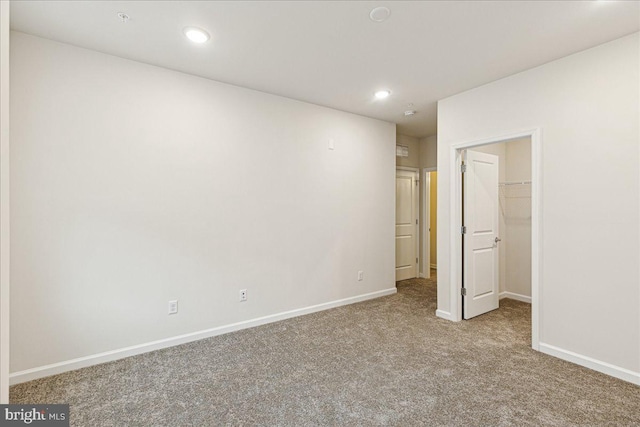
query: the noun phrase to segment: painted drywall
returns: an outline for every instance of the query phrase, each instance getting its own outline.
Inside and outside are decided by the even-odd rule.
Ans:
[[[186,334],[386,290],[394,290],[395,125],[389,123],[216,82],[19,33],[12,33],[11,51],[12,91],[11,213],[12,251],[11,369],[14,373]],[[168,315],[168,300],[179,300],[179,314]],[[248,289],[248,301],[239,303],[239,289]],[[334,139],[335,150],[328,150],[328,139]],[[357,271],[364,271],[364,281],[357,281]]]
[[[504,291],[514,295],[531,298],[531,185],[511,185],[501,187],[502,214],[504,218],[505,231],[501,248],[505,253],[506,263],[505,268]],[[505,180],[510,183],[531,181],[531,140],[527,138],[505,143]]]
[[[639,33],[631,35],[457,95],[439,102],[438,135],[439,206],[438,215],[438,310],[451,313],[450,253],[451,227],[449,212],[451,204],[451,146],[463,142],[483,140],[539,127],[541,142],[541,233],[540,321],[539,336],[541,348],[555,349],[555,354],[623,377],[640,379],[640,276],[637,263],[640,257],[639,172],[639,56]]]
[[[422,168],[433,168],[437,167],[437,135],[427,137],[419,139],[419,166]]]
[[[430,217],[429,215],[430,222],[429,226],[431,231],[430,242],[430,262],[431,266],[437,268],[437,171],[433,171],[429,173],[430,177]]]
[[[10,353],[9,349],[10,341],[9,315],[10,309],[9,297],[10,291],[10,241],[9,234],[10,230],[9,213],[10,206],[9,183],[10,176],[9,137],[10,118],[9,111],[10,101],[9,97],[10,85],[9,77],[10,69],[10,1],[1,1],[0,6],[0,404],[9,404],[9,361]]]
[[[418,168],[420,156],[419,151],[419,139],[414,137],[398,134],[396,136],[397,145],[400,145],[408,147],[409,153],[409,157],[402,157],[396,156],[396,165],[400,166]]]

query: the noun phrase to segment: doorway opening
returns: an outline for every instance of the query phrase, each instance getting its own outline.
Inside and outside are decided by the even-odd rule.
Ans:
[[[398,167],[396,171],[396,217],[395,224],[396,282],[415,278],[419,276],[419,182],[419,172],[418,168]]]
[[[420,257],[421,261],[420,265],[421,269],[420,273],[420,277],[429,279],[437,269],[437,169],[434,167],[422,169],[422,178],[423,186],[421,210],[422,214],[421,228],[420,232],[421,240]]]
[[[533,130],[496,138],[459,144],[452,147],[451,195],[451,235],[452,256],[450,266],[451,282],[452,320],[469,319],[498,308],[500,299],[508,298],[531,304],[532,348],[538,349],[540,257],[538,251],[540,239],[540,145],[539,130]]]

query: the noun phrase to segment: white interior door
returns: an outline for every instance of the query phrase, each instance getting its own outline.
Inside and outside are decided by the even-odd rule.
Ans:
[[[396,175],[396,281],[417,277],[418,262],[417,253],[417,244],[418,228],[417,213],[418,203],[417,199],[418,193],[416,172],[400,170],[397,170]]]
[[[498,308],[499,304],[498,232],[499,216],[499,202],[498,198],[499,172],[498,156],[467,150],[464,154],[466,170],[463,175],[463,225],[466,229],[463,235],[463,292],[464,318],[468,319]]]

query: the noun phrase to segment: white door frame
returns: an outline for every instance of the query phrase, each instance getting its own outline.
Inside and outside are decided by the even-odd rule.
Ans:
[[[420,199],[420,193],[419,189],[414,193],[417,197],[417,203],[415,203],[415,217],[418,221],[418,224],[414,225],[416,226],[415,234],[416,238],[416,247],[415,249],[416,257],[419,257],[419,248],[421,236],[420,237],[419,229],[421,221],[419,213]],[[418,184],[418,188],[420,185],[420,169],[412,167],[404,166],[396,166],[396,171],[400,170],[414,172],[416,175],[416,181]],[[420,277],[420,264],[416,268],[416,277]]]
[[[531,207],[531,241],[532,267],[531,274],[532,320],[532,346],[533,350],[539,350],[539,326],[541,322],[540,315],[540,302],[542,270],[541,255],[542,230],[541,226],[542,190],[541,158],[542,150],[541,128],[535,128],[526,130],[510,132],[506,134],[477,140],[457,143],[450,146],[450,221],[450,276],[451,320],[462,321],[462,245],[461,232],[462,220],[461,216],[462,202],[462,177],[460,172],[461,162],[461,151],[465,149],[529,137],[531,141]]]
[[[9,214],[10,191],[9,180],[10,176],[9,171],[10,162],[9,149],[9,127],[10,123],[9,118],[9,53],[10,35],[9,31],[10,17],[10,1],[0,1],[0,8],[0,154],[0,404],[9,404],[9,361],[10,351],[9,330],[10,288],[9,276],[10,260],[9,256],[10,248],[9,233],[10,229]]]
[[[428,167],[426,168],[422,168],[422,188],[423,204],[422,202],[423,210],[423,218],[421,218],[423,226],[423,234],[420,236],[422,240],[423,256],[421,264],[424,270],[421,277],[426,278],[430,278],[431,263],[430,262],[430,244],[431,240],[430,223],[430,206],[431,202],[430,179],[429,172],[437,171],[437,167]]]

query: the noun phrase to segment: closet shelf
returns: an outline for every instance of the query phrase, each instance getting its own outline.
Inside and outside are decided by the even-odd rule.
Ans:
[[[523,185],[530,185],[531,183],[531,181],[508,181],[504,182],[499,182],[499,186],[504,186]]]

